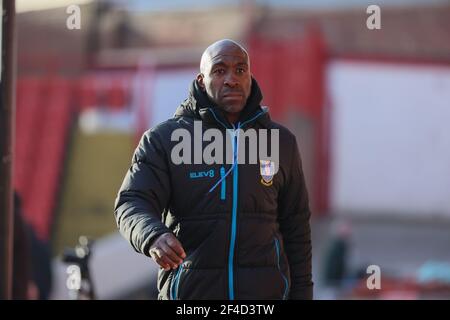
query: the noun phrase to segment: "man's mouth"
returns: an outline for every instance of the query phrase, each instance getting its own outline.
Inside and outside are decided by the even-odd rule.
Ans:
[[[240,92],[226,92],[228,93],[224,93],[223,96],[225,98],[234,98],[241,97],[244,95]]]

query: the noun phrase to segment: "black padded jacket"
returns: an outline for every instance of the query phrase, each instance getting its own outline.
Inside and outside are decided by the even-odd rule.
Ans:
[[[158,299],[312,299],[312,291],[310,213],[307,192],[299,153],[295,136],[287,129],[271,120],[266,107],[260,107],[262,95],[257,82],[252,78],[251,93],[236,126],[229,123],[218,108],[213,105],[194,80],[188,97],[178,108],[173,118],[158,125],[144,133],[136,150],[115,202],[115,217],[119,230],[137,252],[149,256],[149,249],[153,241],[161,234],[171,232],[181,241],[187,256],[177,270],[164,271],[160,269],[158,275]],[[279,129],[279,171],[271,177],[269,171],[263,180],[260,159],[256,163],[218,164],[174,164],[171,157],[172,148],[180,141],[171,141],[172,131],[183,128],[193,135],[195,121],[201,121],[203,131],[214,127],[225,134],[236,132],[238,126],[244,133],[249,129]],[[202,141],[203,148],[211,142]]]

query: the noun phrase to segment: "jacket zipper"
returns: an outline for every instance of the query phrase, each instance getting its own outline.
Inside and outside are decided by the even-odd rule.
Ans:
[[[221,200],[225,200],[226,198],[226,179],[223,179],[222,183],[221,181]],[[222,166],[220,169],[220,174],[221,178],[223,178],[225,174],[225,168]]]
[[[176,274],[171,284],[171,288],[170,290],[171,296],[171,300],[178,300],[179,283],[180,279],[183,269],[183,264],[181,264],[178,269]]]
[[[238,163],[235,164],[233,171],[233,189],[232,210],[232,214],[231,233],[229,253],[228,262],[228,284],[229,300],[234,300],[234,271],[233,267],[234,261],[234,254],[236,237],[237,221],[236,223],[237,217],[238,191]],[[236,133],[246,124],[254,120],[266,112],[267,111],[261,111],[252,118],[242,123],[238,123],[237,129],[233,124],[233,147],[233,158],[237,163],[238,145],[237,137]],[[209,109],[215,118],[226,130],[229,129],[223,122],[219,120],[213,110]]]
[[[233,124],[233,127],[235,129],[233,133],[234,159],[236,162],[233,172],[233,195],[232,218],[231,241],[230,245],[229,258],[229,299],[234,301],[234,271],[233,267],[234,261],[234,254],[236,237],[237,221],[236,223],[237,218],[238,192],[238,146],[238,136],[237,134],[242,127],[246,124],[255,119],[266,112],[262,111],[256,115],[252,118],[242,123],[243,124],[239,123],[236,129]]]
[[[275,237],[274,239],[276,252],[277,256],[277,266],[280,273],[283,279],[285,286],[285,288],[283,296],[283,300],[286,300],[288,289],[288,281],[286,277],[283,273],[280,266],[280,262],[281,258],[280,253],[280,247],[278,238]]]
[[[232,214],[231,237],[230,243],[229,256],[229,267],[228,265],[229,273],[229,299],[234,301],[234,254],[236,237],[237,221],[237,214],[238,192],[238,167],[237,158],[238,150],[237,137],[236,133],[238,132],[240,126],[238,123],[238,128],[233,131],[233,161],[236,163],[233,170],[233,191]]]

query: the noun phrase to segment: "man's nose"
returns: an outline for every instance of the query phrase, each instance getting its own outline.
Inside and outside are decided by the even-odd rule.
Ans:
[[[239,84],[236,77],[233,73],[234,72],[228,72],[225,77],[224,82],[225,85],[231,87],[235,87]]]

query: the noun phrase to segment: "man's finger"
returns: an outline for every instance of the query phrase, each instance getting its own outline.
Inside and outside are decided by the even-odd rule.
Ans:
[[[169,268],[174,269],[176,269],[178,267],[178,263],[173,262],[168,256],[164,254],[161,258],[161,261],[169,266]]]
[[[170,269],[170,267],[167,263],[163,262],[163,260],[157,256],[153,254],[151,255],[153,260],[161,267],[166,270],[166,271]]]
[[[166,271],[172,267],[167,260],[167,259],[164,258],[165,254],[160,248],[156,248],[156,247],[150,249],[150,255],[156,263],[166,270]]]
[[[177,253],[167,244],[165,244],[161,246],[161,248],[165,253],[170,260],[172,260],[172,262],[177,264],[177,265],[183,262],[181,257],[177,255]]]
[[[154,261],[166,271],[171,270],[169,269],[174,269],[175,267],[169,263],[167,259],[166,259],[164,255],[163,257],[154,257]]]
[[[175,238],[170,238],[166,240],[166,242],[177,255],[182,259],[186,258],[186,254],[180,242]]]
[[[154,257],[159,258],[161,255],[161,250],[159,248],[153,247],[155,248],[150,248],[149,252],[153,259]]]

